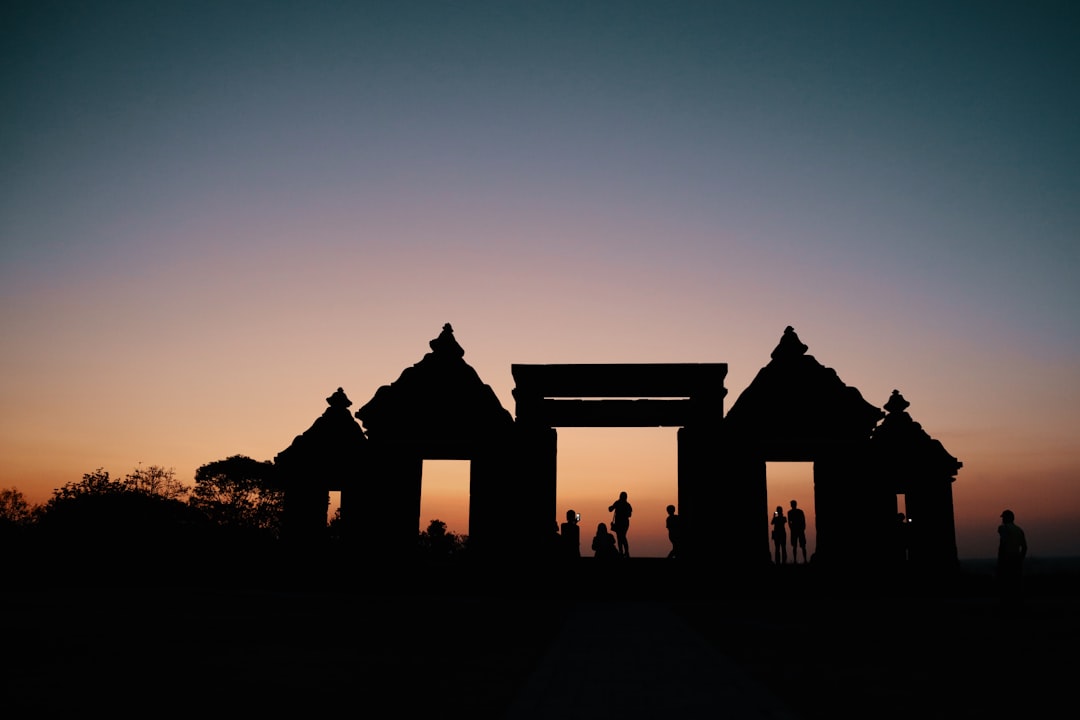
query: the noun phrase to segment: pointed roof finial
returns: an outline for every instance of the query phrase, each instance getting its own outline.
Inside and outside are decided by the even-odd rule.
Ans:
[[[434,354],[438,356],[453,357],[460,358],[464,356],[464,351],[456,340],[453,334],[453,329],[450,323],[446,323],[443,327],[442,331],[438,337],[430,341],[429,345]]]
[[[888,401],[883,407],[888,413],[903,413],[911,404],[900,394],[898,390],[894,389]]]
[[[805,354],[808,350],[808,346],[802,343],[795,332],[793,326],[787,326],[781,339],[771,355],[772,359],[787,359],[799,357]]]
[[[348,398],[340,386],[330,397],[326,398],[326,401],[331,408],[348,408],[352,403]]]

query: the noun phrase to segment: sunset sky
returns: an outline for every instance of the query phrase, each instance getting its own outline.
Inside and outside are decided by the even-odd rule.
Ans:
[[[0,487],[17,487],[34,503],[97,467],[121,476],[141,464],[171,467],[190,484],[199,465],[237,453],[270,460],[313,422],[340,385],[358,407],[423,356],[445,322],[452,323],[469,362],[512,414],[512,363],[727,362],[728,408],[768,359],[786,326],[793,326],[814,356],[879,407],[899,388],[914,419],[964,463],[954,486],[960,557],[991,556],[1001,509],[1013,508],[1035,555],[1080,555],[1080,7],[1072,2],[320,2],[39,2],[5,2],[0,18]],[[560,430],[558,508],[583,512],[583,545],[621,489],[635,506],[629,541],[637,554],[666,554],[663,507],[675,501],[674,430]],[[431,463],[421,520],[438,517],[465,533],[463,465]],[[769,468],[770,504],[813,506],[808,468]]]

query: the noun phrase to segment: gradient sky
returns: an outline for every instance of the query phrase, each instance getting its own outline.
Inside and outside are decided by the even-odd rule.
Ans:
[[[0,359],[0,482],[41,503],[54,488],[100,466],[121,476],[140,463],[170,466],[189,483],[199,465],[237,453],[269,460],[324,411],[326,397],[342,385],[357,407],[422,357],[445,321],[453,324],[468,361],[513,413],[511,363],[624,362],[726,362],[730,407],[791,324],[816,357],[879,406],[898,388],[911,403],[910,414],[965,464],[954,487],[960,557],[993,555],[1000,509],[1013,508],[1035,555],[1080,555],[1080,281],[1080,8],[1073,2],[263,2],[8,2],[0,10]],[[636,506],[630,544],[663,554],[663,509],[674,492],[674,431],[561,431],[559,506],[582,510],[585,539],[621,489]],[[425,495],[425,510],[464,532],[460,489]],[[788,487],[770,470],[770,502],[786,504]]]

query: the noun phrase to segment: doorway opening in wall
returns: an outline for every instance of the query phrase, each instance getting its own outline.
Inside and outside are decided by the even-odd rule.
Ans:
[[[445,523],[446,531],[461,536],[467,535],[469,530],[470,478],[470,460],[430,460],[424,459],[422,468],[420,514],[418,531],[426,531],[433,519]]]
[[[767,515],[770,525],[779,507],[785,517],[790,517],[791,501],[795,500],[798,508],[803,511],[806,521],[806,559],[812,558],[816,544],[816,515],[814,497],[813,462],[766,462],[767,503]],[[801,548],[793,549],[791,545],[792,535],[790,527],[786,528],[787,539],[781,557],[786,554],[786,562],[804,562],[804,556]],[[770,551],[775,559],[775,552],[770,539]],[[797,550],[797,559],[793,554]]]
[[[907,511],[905,494],[898,494],[896,498],[897,503],[894,545],[894,549],[898,557],[903,561],[907,561],[910,556],[910,547],[911,543],[910,536],[911,529],[910,528],[911,518]]]
[[[591,545],[599,523],[604,523],[609,530],[613,514],[608,509],[624,490],[633,509],[627,536],[630,557],[666,557],[671,548],[666,529],[666,505],[678,505],[677,456],[677,428],[601,427],[557,427],[556,508],[554,521],[559,524],[565,522],[568,509],[580,515],[580,546],[582,556],[592,557]]]
[[[336,518],[340,509],[341,499],[341,491],[329,491],[329,502],[327,512],[327,525],[329,526]]]

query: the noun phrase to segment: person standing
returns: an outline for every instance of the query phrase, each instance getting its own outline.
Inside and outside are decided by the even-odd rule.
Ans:
[[[772,528],[772,538],[774,545],[774,560],[775,564],[786,564],[786,553],[787,535],[786,531],[787,519],[784,515],[782,506],[777,506],[771,521]]]
[[[628,530],[632,509],[630,504],[627,500],[627,492],[624,491],[620,493],[619,499],[609,506],[608,510],[614,513],[611,530],[613,530],[617,539],[617,548],[620,554],[629,558],[629,552],[627,539],[626,535]]]
[[[1024,531],[1015,524],[1015,514],[1010,510],[1006,509],[1001,514],[1002,524],[998,527],[999,543],[997,561],[997,574],[1002,596],[1004,600],[1015,600],[1019,598],[1023,568],[1023,564],[1028,548]]]
[[[793,564],[797,564],[798,548],[801,548],[804,561],[804,565],[808,561],[806,551],[806,538],[805,534],[806,526],[805,512],[797,507],[797,500],[790,500],[790,510],[788,514],[788,525],[791,535],[792,556]]]
[[[566,512],[566,522],[561,525],[561,531],[562,553],[564,557],[575,558],[580,558],[580,527],[578,524],[579,519],[576,512],[571,509]]]
[[[680,521],[679,517],[676,513],[676,505],[668,505],[666,509],[668,516],[666,520],[666,526],[671,544],[672,548],[667,557],[670,559],[678,557],[678,550],[681,537]]]

